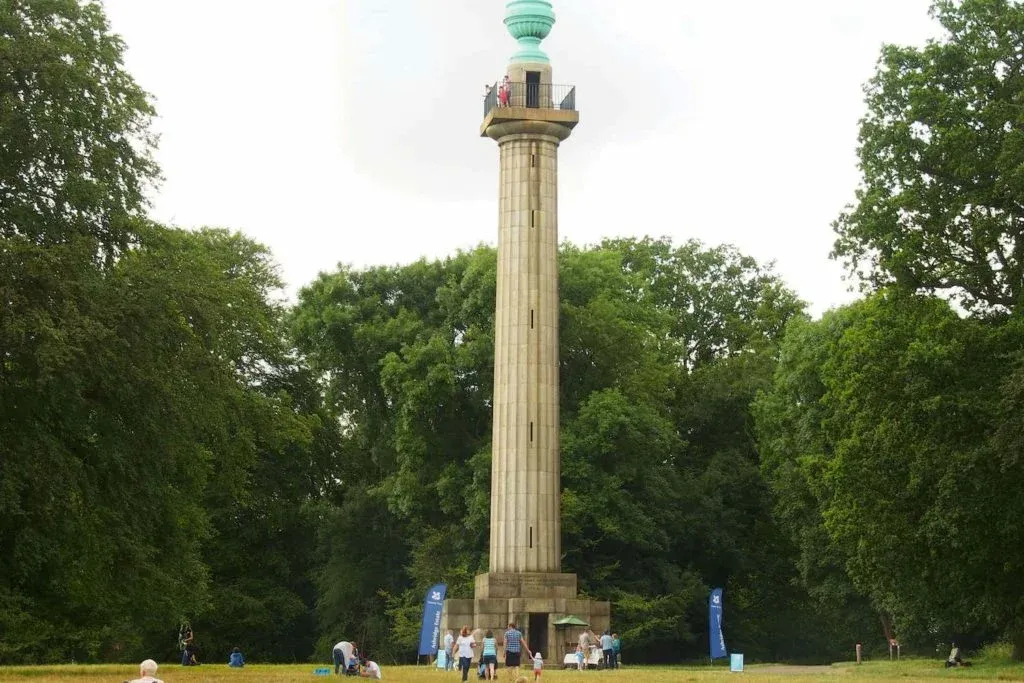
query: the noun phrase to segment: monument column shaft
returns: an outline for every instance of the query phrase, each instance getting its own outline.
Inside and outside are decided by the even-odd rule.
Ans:
[[[560,502],[558,230],[557,225],[557,154],[560,142],[568,138],[579,121],[574,86],[553,85],[550,60],[538,46],[555,22],[550,0],[507,0],[504,25],[519,44],[502,79],[485,96],[480,135],[498,142],[500,159],[499,224],[495,318],[493,421],[489,572],[475,576],[473,599],[447,599],[441,620],[444,627],[458,628],[467,623],[501,632],[509,621],[519,623],[529,649],[544,652],[548,661],[561,662],[566,652],[565,637],[556,620],[571,613],[600,631],[610,626],[610,603],[579,598],[576,574],[561,572]]]
[[[536,133],[511,133],[498,139],[500,150],[500,190],[495,329],[495,370],[493,416],[490,557],[490,572],[560,572],[559,370],[558,357],[559,330],[557,198],[557,161],[558,137]]]

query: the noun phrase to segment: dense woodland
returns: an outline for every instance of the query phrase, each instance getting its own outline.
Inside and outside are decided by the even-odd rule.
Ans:
[[[252,662],[325,659],[333,642],[351,637],[381,662],[414,659],[423,589],[444,580],[452,597],[471,597],[473,576],[487,568],[495,251],[485,246],[438,261],[325,273],[286,302],[271,253],[242,234],[214,228],[178,229],[149,220],[145,197],[159,181],[151,133],[152,100],[122,67],[124,45],[108,28],[101,5],[87,0],[0,0],[0,663],[174,659],[179,625],[191,622],[202,650],[216,661],[238,645]],[[749,659],[822,661],[848,657],[854,641],[881,651],[887,629],[911,650],[926,654],[955,638],[968,646],[1009,639],[1024,658],[1024,105],[1024,7],[1009,0],[938,0],[932,10],[946,37],[921,47],[885,46],[866,94],[859,144],[862,184],[835,224],[836,253],[863,288],[863,299],[814,319],[777,274],[731,247],[631,238],[560,248],[563,568],[578,573],[583,593],[613,602],[613,621],[629,661],[677,661],[707,656],[706,601],[710,587],[724,586],[726,642]]]

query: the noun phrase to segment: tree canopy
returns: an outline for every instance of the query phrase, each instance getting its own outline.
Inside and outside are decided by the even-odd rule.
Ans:
[[[845,577],[883,613],[892,615],[897,633],[919,642],[1007,632],[1018,639],[1024,601],[1021,591],[1024,557],[1018,556],[1021,504],[1015,492],[1024,479],[1018,457],[998,448],[994,439],[1003,419],[1015,409],[1016,370],[1007,352],[1019,345],[1019,330],[958,317],[944,300],[885,291],[812,322],[795,320],[785,338],[773,388],[759,397],[756,408],[763,467],[775,493],[778,514],[800,550],[803,579],[834,599],[850,599],[851,591]],[[1012,376],[1002,393],[992,378]]]
[[[325,272],[287,303],[270,250],[239,233],[208,226],[188,230],[155,224],[147,215],[145,193],[157,180],[150,99],[123,68],[123,46],[94,0],[12,0],[0,4],[0,663],[173,659],[179,625],[190,623],[207,662],[241,646],[250,661],[318,661],[343,637],[381,661],[408,661],[415,651],[423,590],[444,580],[452,597],[471,597],[474,576],[487,570],[496,253],[486,246],[439,260]],[[951,638],[977,643],[1008,636],[1024,659],[1024,558],[1020,544],[1024,477],[1024,336],[1022,332],[1022,6],[1008,0],[938,1],[932,10],[948,35],[921,48],[887,46],[869,86],[860,142],[863,182],[854,205],[838,219],[836,250],[874,291],[866,298],[813,320],[776,272],[732,247],[646,238],[608,239],[591,246],[562,245],[559,252],[563,568],[578,573],[583,594],[612,602],[614,625],[638,663],[702,658],[707,650],[706,601],[709,588],[725,587],[729,646],[753,659],[829,661],[890,631],[922,653]]]
[[[938,0],[931,10],[947,34],[922,48],[888,45],[882,50],[876,74],[866,87],[867,112],[861,123],[858,149],[862,179],[854,205],[837,219],[835,251],[855,274],[875,286],[894,283],[917,290],[946,292],[970,311],[980,312],[1020,311],[1024,300],[1024,102],[1019,94],[1024,91],[1024,6],[1013,0]]]

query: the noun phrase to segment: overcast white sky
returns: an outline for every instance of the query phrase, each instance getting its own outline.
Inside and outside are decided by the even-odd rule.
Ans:
[[[341,261],[359,266],[407,262],[497,241],[498,153],[494,141],[478,137],[484,82],[498,80],[516,46],[502,24],[505,0],[105,0],[110,22],[128,43],[127,67],[156,100],[161,141],[158,157],[166,179],[153,201],[156,218],[181,226],[217,225],[240,230],[271,246],[292,292]],[[560,150],[560,238],[587,245],[607,236],[650,235],[734,244],[762,261],[774,260],[784,279],[818,312],[851,299],[839,265],[827,259],[833,239],[830,223],[852,196],[858,180],[855,149],[863,83],[871,76],[882,43],[920,44],[939,30],[927,15],[929,0],[553,0],[558,22],[543,46],[551,58],[556,83],[576,84],[581,123]]]

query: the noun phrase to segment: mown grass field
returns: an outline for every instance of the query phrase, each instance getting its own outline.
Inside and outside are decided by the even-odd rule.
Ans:
[[[826,667],[787,666],[770,664],[748,665],[743,673],[730,673],[727,666],[719,663],[714,666],[648,667],[639,666],[612,671],[565,671],[547,668],[543,675],[543,683],[626,683],[636,681],[650,683],[729,681],[751,683],[763,681],[795,680],[799,683],[842,679],[842,683],[860,678],[874,682],[891,681],[971,680],[1024,681],[1024,665],[998,661],[978,661],[970,668],[946,670],[939,660],[908,659],[898,663],[868,662],[860,666],[845,662]],[[166,683],[309,683],[357,680],[314,676],[313,672],[317,665],[247,665],[244,669],[235,670],[219,664],[188,668],[168,664],[159,668],[158,676]],[[126,665],[0,667],[0,683],[118,683],[135,678],[138,667]],[[417,683],[456,683],[461,680],[457,673],[447,673],[423,666],[382,666],[384,680]],[[499,671],[499,681],[510,681],[506,671]]]

